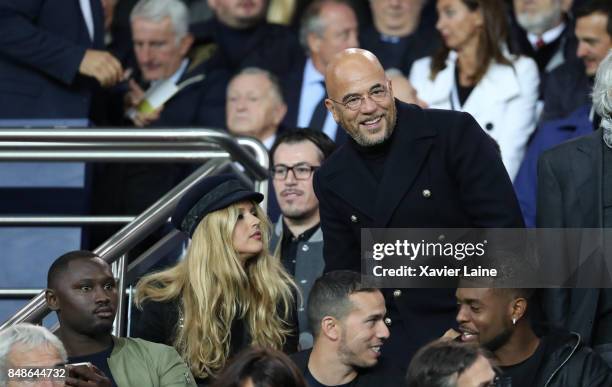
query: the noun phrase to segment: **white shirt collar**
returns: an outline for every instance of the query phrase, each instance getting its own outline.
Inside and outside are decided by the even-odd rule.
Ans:
[[[324,75],[319,72],[315,67],[311,58],[308,58],[305,67],[304,76],[303,80],[305,84],[309,84],[318,83],[324,81]]]
[[[263,140],[262,141],[263,145],[265,146],[267,150],[270,150],[276,138],[276,133],[272,135]]]
[[[90,0],[79,0],[80,6],[86,26],[91,40],[94,41],[94,26],[93,15]]]
[[[541,37],[545,44],[549,44],[558,38],[563,32],[566,26],[566,25],[563,21],[561,24],[549,30],[544,32]],[[528,32],[527,37],[529,41],[533,48],[536,48],[536,43],[540,38],[538,35]]]
[[[182,60],[181,64],[175,73],[173,73],[170,77],[166,78],[169,79],[176,85],[188,67],[189,62],[190,61],[186,58]],[[156,80],[151,82],[151,86],[153,86],[162,81],[164,81],[164,79],[159,79],[161,80]]]

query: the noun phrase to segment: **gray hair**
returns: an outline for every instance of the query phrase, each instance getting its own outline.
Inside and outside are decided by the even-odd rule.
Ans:
[[[24,349],[29,350],[45,345],[55,348],[60,356],[63,362],[67,362],[67,354],[61,341],[47,329],[43,327],[27,323],[22,323],[10,327],[0,331],[0,385],[6,385],[8,368],[10,368],[9,359],[9,355],[15,344],[23,345]]]
[[[314,34],[318,36],[322,36],[327,26],[325,24],[321,16],[321,9],[327,4],[342,4],[352,9],[351,5],[346,0],[315,0],[307,7],[302,16],[300,21],[299,40],[302,46],[307,53],[309,53],[308,41],[308,37],[310,34]]]
[[[156,22],[160,22],[167,17],[169,17],[175,32],[177,42],[188,34],[189,30],[189,13],[186,5],[181,0],[140,0],[133,8],[130,15],[130,21],[133,22],[135,18],[141,18]]]
[[[592,97],[593,105],[595,110],[602,118],[601,126],[604,132],[604,140],[608,146],[612,146],[612,51],[610,51],[604,60],[600,64],[596,74]]]
[[[280,85],[279,79],[275,75],[268,71],[257,67],[246,67],[233,77],[228,84],[228,89],[233,80],[240,76],[245,75],[261,75],[268,79],[271,85],[271,90],[275,98],[281,103],[285,103]]]

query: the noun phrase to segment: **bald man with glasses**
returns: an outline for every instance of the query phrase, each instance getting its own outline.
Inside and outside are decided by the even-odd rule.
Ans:
[[[361,228],[404,228],[523,227],[523,222],[511,182],[504,167],[496,144],[468,113],[438,110],[424,110],[415,105],[406,104],[394,98],[393,87],[378,59],[371,52],[361,49],[348,49],[336,56],[327,67],[326,78],[327,94],[326,107],[351,139],[314,173],[313,184],[318,200],[324,243],[325,271],[340,270],[361,271]],[[444,323],[454,323],[455,303],[452,290],[444,289],[385,289],[391,338],[384,351],[389,352],[405,366],[416,349],[444,333]]]

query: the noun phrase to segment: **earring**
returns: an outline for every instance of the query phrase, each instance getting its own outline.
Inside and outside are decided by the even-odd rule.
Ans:
[[[512,320],[513,325],[517,325],[516,324],[517,319],[513,317]]]

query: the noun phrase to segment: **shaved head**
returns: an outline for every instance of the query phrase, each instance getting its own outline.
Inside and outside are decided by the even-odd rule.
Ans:
[[[332,88],[338,88],[337,82],[350,82],[351,77],[360,74],[354,71],[363,67],[367,67],[367,72],[377,72],[385,77],[384,69],[375,55],[369,51],[357,48],[351,48],[342,51],[335,56],[329,64],[326,71],[325,79],[328,95],[336,97],[339,96],[332,94]]]
[[[351,137],[359,144],[363,146],[370,146],[382,143],[391,135],[395,126],[396,116],[396,111],[391,82],[386,76],[384,69],[375,55],[364,49],[350,48],[339,53],[332,59],[327,68],[325,81],[328,97],[325,102],[327,108],[333,115],[337,123],[344,128]]]

